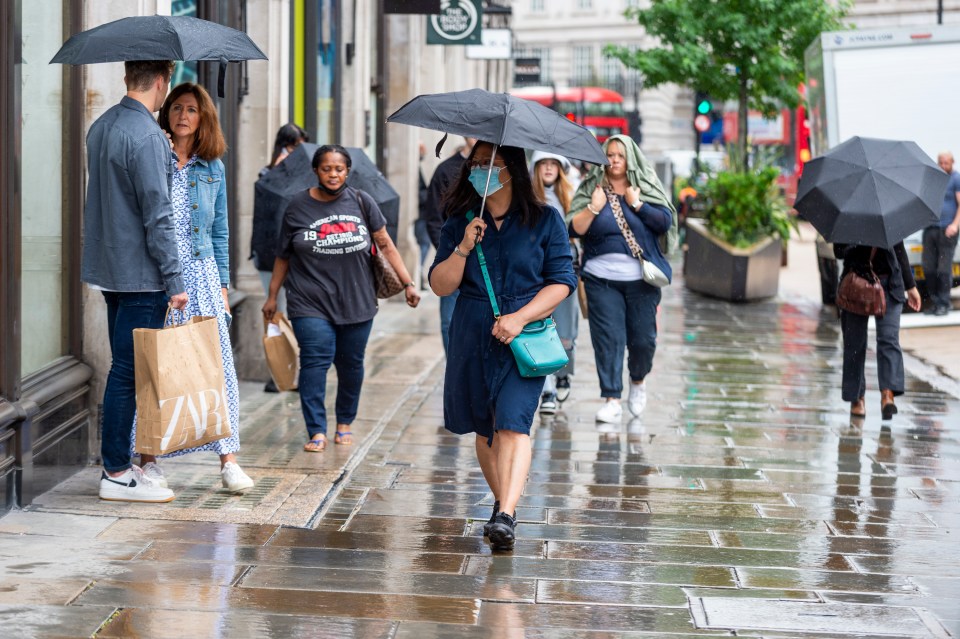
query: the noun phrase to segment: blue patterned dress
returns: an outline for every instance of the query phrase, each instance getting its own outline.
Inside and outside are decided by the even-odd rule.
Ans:
[[[201,451],[211,451],[221,455],[238,452],[240,448],[239,435],[239,392],[226,313],[223,302],[219,270],[214,256],[194,259],[192,247],[191,208],[188,185],[188,171],[198,159],[195,154],[182,169],[174,167],[171,194],[178,250],[186,289],[189,299],[185,312],[185,319],[196,316],[211,316],[217,318],[224,372],[228,412],[232,434],[228,437],[197,447],[176,451],[160,457],[174,457]],[[136,422],[135,418],[131,442],[132,450],[136,439]]]

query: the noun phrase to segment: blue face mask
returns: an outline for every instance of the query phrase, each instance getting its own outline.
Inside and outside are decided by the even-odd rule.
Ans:
[[[486,188],[488,177],[488,168],[479,166],[470,169],[469,180],[472,185],[478,194],[482,197]],[[489,189],[487,192],[487,196],[494,194],[502,188],[499,178],[499,174],[503,167],[494,166],[492,173],[489,178]]]

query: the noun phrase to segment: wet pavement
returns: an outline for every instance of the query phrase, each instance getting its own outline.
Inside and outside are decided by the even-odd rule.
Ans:
[[[354,447],[331,446],[322,456],[299,452],[305,437],[295,394],[263,395],[260,384],[243,384],[242,466],[264,487],[253,496],[235,497],[219,492],[216,457],[165,462],[178,501],[158,507],[103,503],[96,499],[96,469],[90,469],[37,499],[35,506],[0,519],[0,624],[20,636],[41,637],[472,637],[586,638],[673,636],[696,637],[960,637],[960,400],[912,374],[894,421],[880,422],[878,391],[867,392],[868,418],[852,422],[839,395],[840,337],[834,313],[785,290],[782,299],[736,307],[687,293],[679,283],[666,290],[659,318],[660,339],[645,415],[617,426],[597,426],[592,417],[601,403],[586,326],[583,322],[574,392],[560,413],[537,424],[529,483],[519,509],[518,542],[513,553],[492,553],[481,534],[492,500],[474,459],[473,442],[442,430],[442,357],[433,298],[419,312],[388,303],[376,322]],[[876,388],[876,364],[868,360],[868,387]]]

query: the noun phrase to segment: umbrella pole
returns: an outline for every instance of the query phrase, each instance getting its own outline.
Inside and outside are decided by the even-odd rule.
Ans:
[[[492,168],[496,157],[496,153],[498,148],[498,144],[493,144],[493,150],[490,161],[490,164],[488,168],[488,172],[487,181],[484,190],[479,217],[482,217],[484,211],[487,194],[492,175]]]

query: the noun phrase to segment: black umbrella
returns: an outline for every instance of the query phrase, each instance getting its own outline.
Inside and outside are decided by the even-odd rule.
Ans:
[[[827,241],[889,248],[916,231],[939,222],[939,212],[949,177],[913,142],[854,137],[805,164],[799,185],[795,207],[803,219],[808,220]]]
[[[255,184],[253,248],[257,256],[257,269],[267,270],[271,268],[283,212],[293,196],[317,184],[317,177],[312,168],[312,158],[319,146],[311,143],[303,143],[298,146],[277,166],[272,169]],[[352,165],[347,181],[348,185],[365,191],[376,201],[387,222],[387,232],[396,244],[400,201],[399,195],[361,148],[348,148]]]
[[[475,138],[498,145],[505,145],[550,152],[596,164],[608,165],[605,154],[594,136],[585,128],[569,120],[558,113],[537,103],[502,93],[492,93],[478,88],[464,91],[417,96],[387,118],[387,122],[395,122]]]
[[[220,61],[220,71],[218,87],[219,95],[223,97],[223,85],[227,61],[266,60],[266,56],[244,32],[209,21],[187,16],[157,16],[137,16],[120,19],[71,36],[52,59],[50,63],[85,64],[124,61],[151,60]]]

